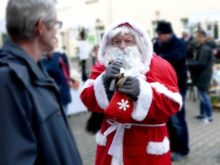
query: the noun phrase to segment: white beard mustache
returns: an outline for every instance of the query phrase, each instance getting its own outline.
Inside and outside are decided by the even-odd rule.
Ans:
[[[105,56],[105,64],[103,65],[107,66],[110,62],[115,61],[121,61],[123,64],[122,68],[123,68],[121,72],[123,72],[128,76],[135,76],[135,77],[141,74],[144,74],[144,64],[142,61],[142,56],[137,46],[133,46],[122,49],[116,47],[112,47],[107,50]]]

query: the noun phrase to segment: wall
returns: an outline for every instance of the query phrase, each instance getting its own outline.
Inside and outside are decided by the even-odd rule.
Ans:
[[[148,32],[152,38],[154,34],[154,28],[152,22],[158,19],[164,19],[172,22],[174,30],[179,37],[183,29],[181,19],[186,18],[191,20],[192,16],[194,19],[192,23],[197,23],[195,18],[199,17],[200,13],[203,13],[202,17],[206,15],[206,13],[214,12],[220,16],[220,0],[199,1],[201,0],[97,0],[97,2],[88,4],[84,2],[89,0],[84,0],[82,1],[76,1],[64,8],[59,8],[58,11],[59,18],[64,21],[64,25],[66,29],[72,28],[74,34],[77,30],[77,27],[84,26],[88,28],[90,32],[95,34],[96,32],[95,28],[96,24],[96,19],[99,18],[104,26],[107,27],[113,22],[123,18],[133,19],[140,23],[147,32]],[[205,24],[205,21],[202,22]]]

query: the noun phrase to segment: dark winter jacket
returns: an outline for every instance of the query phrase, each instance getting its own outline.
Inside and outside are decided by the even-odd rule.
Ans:
[[[0,164],[3,165],[72,165],[81,165],[81,159],[74,140],[71,133],[60,102],[58,92],[53,80],[46,74],[42,70],[24,50],[14,43],[8,41],[0,51],[0,107],[0,114],[1,118],[0,123],[0,144],[1,148],[0,153]]]
[[[192,58],[192,50],[194,46],[194,40],[192,36],[187,40],[187,41],[183,39],[182,40],[185,44],[186,45],[187,53],[186,52],[187,56],[186,54],[186,59],[191,58]]]
[[[154,47],[154,51],[160,56],[165,59],[172,65],[176,72],[178,79],[178,85],[182,94],[186,92],[186,83],[187,79],[186,70],[186,63],[185,65],[186,59],[186,50],[187,52],[186,44],[180,39],[173,35],[171,39],[166,43],[155,42]]]
[[[191,78],[194,85],[198,87],[202,90],[208,90],[211,81],[212,73],[212,68],[214,60],[214,57],[212,53],[212,49],[208,46],[204,44],[200,44],[202,45],[195,47],[193,51],[194,53],[193,58],[188,60],[188,66],[191,74]]]

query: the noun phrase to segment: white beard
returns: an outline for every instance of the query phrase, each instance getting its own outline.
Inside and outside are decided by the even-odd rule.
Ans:
[[[144,72],[145,68],[144,64],[142,61],[142,56],[137,46],[131,46],[133,47],[128,47],[124,49],[122,49],[114,47],[109,48],[106,52],[105,56],[105,64],[103,65],[107,66],[110,62],[115,61],[120,61],[124,64],[123,65],[121,69],[121,73],[124,73],[126,77],[127,76],[132,76],[137,77],[137,76],[145,74]]]

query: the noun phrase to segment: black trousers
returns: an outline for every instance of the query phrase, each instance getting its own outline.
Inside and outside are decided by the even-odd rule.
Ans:
[[[184,105],[185,99],[185,95],[186,94],[182,93],[183,101],[183,106],[180,111],[175,114],[175,115],[170,118],[167,124],[169,134],[170,138],[171,150],[172,152],[176,152],[181,154],[186,155],[189,153],[189,140],[188,129],[187,124],[185,118],[185,109]]]
[[[86,72],[86,60],[81,60],[82,74],[82,80],[85,81],[88,79]]]

